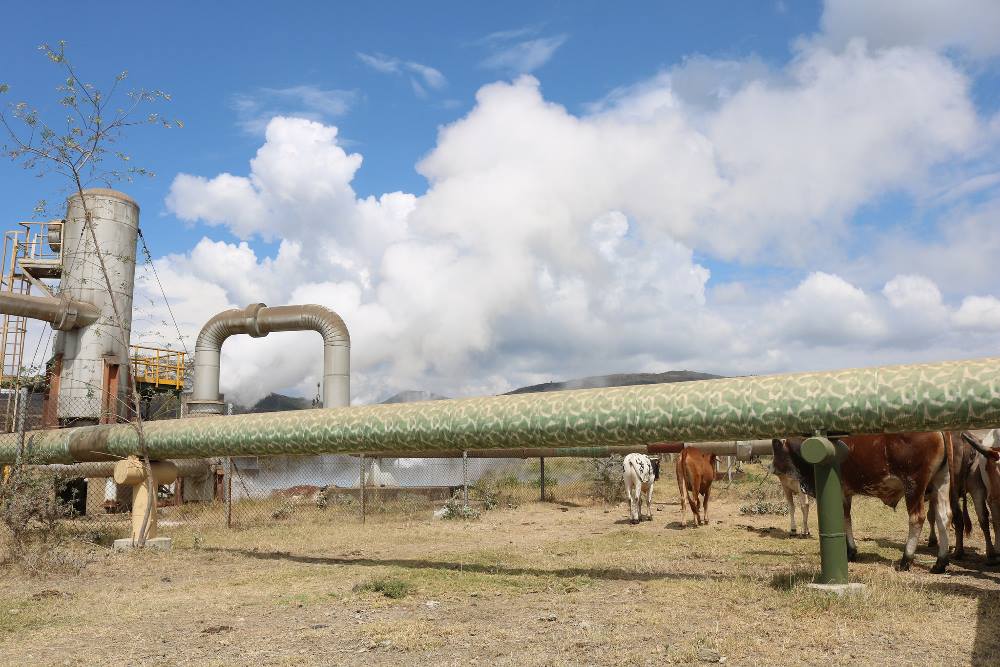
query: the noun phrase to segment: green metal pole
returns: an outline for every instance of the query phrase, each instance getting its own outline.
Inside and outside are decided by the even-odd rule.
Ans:
[[[816,436],[808,439],[802,444],[801,451],[802,457],[814,466],[818,518],[820,539],[821,571],[819,584],[848,584],[848,563],[843,504],[844,499],[840,475],[840,462],[846,455],[846,448],[838,447],[825,437]]]

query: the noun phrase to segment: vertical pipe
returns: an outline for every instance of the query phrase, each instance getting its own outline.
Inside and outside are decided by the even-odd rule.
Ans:
[[[544,502],[546,499],[546,494],[545,459],[544,457],[540,457],[540,501]]]
[[[361,519],[364,524],[366,520],[366,494],[365,489],[366,485],[365,474],[365,457],[363,453],[359,458],[359,483],[360,505]]]
[[[848,568],[847,549],[844,516],[844,499],[840,476],[840,461],[847,456],[846,447],[836,446],[827,438],[818,436],[807,439],[802,445],[801,450],[803,458],[814,466],[816,488],[817,510],[820,538],[821,571],[819,584],[846,584],[848,580]]]
[[[464,507],[468,508],[469,503],[468,486],[468,460],[467,451],[463,451],[462,454],[463,494],[463,499]]]

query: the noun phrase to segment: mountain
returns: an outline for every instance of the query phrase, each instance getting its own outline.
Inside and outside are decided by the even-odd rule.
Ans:
[[[513,394],[531,393],[594,388],[640,385],[718,379],[724,376],[692,371],[682,370],[680,371],[669,371],[661,373],[630,373],[595,376],[561,382],[549,382],[520,388],[506,393]]]
[[[251,413],[262,413],[309,409],[313,407],[310,399],[299,397],[293,397],[275,393],[271,393],[249,408],[242,406],[238,406],[234,405],[234,414]]]
[[[446,400],[449,398],[432,392],[417,390],[409,390],[400,392],[381,402],[383,404],[407,403],[421,401]]]

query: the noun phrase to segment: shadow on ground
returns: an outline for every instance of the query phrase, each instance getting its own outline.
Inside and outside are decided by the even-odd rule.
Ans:
[[[204,550],[264,560],[280,560],[311,565],[376,567],[389,566],[412,569],[424,569],[512,576],[554,576],[564,578],[586,577],[597,580],[626,581],[683,580],[730,580],[732,576],[717,574],[678,573],[665,571],[641,572],[612,567],[604,568],[556,568],[552,569],[510,566],[495,564],[460,563],[425,559],[410,559],[339,556],[329,557],[308,556],[275,551],[263,552],[247,550],[214,548]]]

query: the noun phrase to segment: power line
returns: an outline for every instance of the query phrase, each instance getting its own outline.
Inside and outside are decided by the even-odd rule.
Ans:
[[[146,263],[151,269],[171,318],[180,341],[186,355],[188,352],[185,341],[166,295],[164,289],[160,280],[141,229],[138,229],[138,236],[142,246]]]

